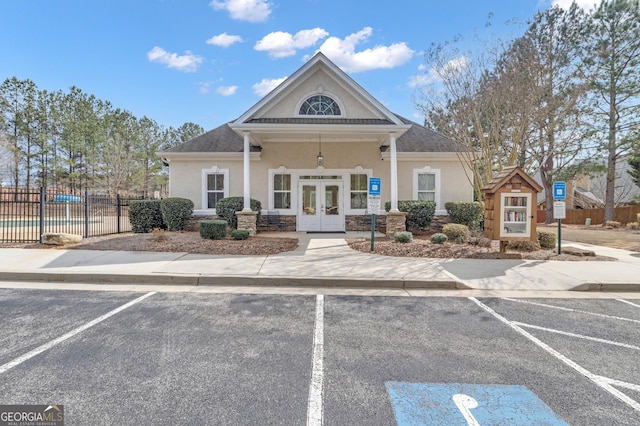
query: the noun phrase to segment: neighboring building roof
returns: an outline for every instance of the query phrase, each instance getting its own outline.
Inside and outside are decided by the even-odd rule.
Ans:
[[[457,142],[436,132],[400,116],[396,116],[404,123],[411,126],[406,132],[397,139],[397,152],[453,152],[464,150]],[[243,138],[231,129],[227,123],[165,151],[164,153],[243,152]],[[264,123],[291,124],[326,124],[330,125],[341,124],[348,125],[352,124],[376,126],[388,124],[387,120],[369,119],[337,119],[315,118],[285,118],[281,119],[260,119],[259,122]],[[260,151],[260,147],[252,146],[251,151]],[[387,151],[389,147],[383,147],[383,151]]]

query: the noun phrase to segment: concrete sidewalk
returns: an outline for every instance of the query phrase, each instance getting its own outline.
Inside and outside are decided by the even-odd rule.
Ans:
[[[518,290],[552,291],[565,290],[600,291],[640,291],[640,253],[575,243],[563,242],[563,246],[573,246],[592,250],[601,255],[618,258],[611,262],[454,259],[398,258],[357,252],[347,246],[345,238],[370,235],[368,233],[320,234],[290,233],[285,236],[299,238],[299,247],[293,251],[274,255],[252,256],[201,255],[179,253],[1,248],[0,281],[32,281],[78,283],[157,284],[192,285],[363,288]]]

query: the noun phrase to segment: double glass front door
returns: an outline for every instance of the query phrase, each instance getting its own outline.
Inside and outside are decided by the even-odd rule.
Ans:
[[[342,182],[303,181],[299,183],[299,192],[298,231],[305,231],[338,232],[344,231],[344,220],[345,220],[343,208]]]

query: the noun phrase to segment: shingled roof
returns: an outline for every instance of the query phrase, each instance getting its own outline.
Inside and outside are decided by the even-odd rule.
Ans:
[[[243,138],[231,129],[228,122],[164,152],[168,153],[243,152]],[[397,115],[402,122],[411,126],[406,132],[397,139],[397,152],[455,152],[461,149],[457,142],[423,126]],[[388,120],[340,119],[312,118],[287,118],[285,119],[266,119],[254,120],[250,122],[288,124],[321,124],[334,125],[338,124],[351,125],[355,124],[376,126],[389,124]],[[252,146],[251,151],[260,151],[259,147]]]

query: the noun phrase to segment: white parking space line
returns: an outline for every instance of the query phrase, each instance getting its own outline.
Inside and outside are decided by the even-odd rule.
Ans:
[[[636,391],[636,392],[640,392],[640,385],[626,382],[601,376],[598,376],[602,381],[616,386]]]
[[[321,426],[323,415],[323,367],[324,345],[324,295],[316,295],[316,310],[314,330],[313,348],[312,371],[309,392],[307,418],[307,426]]]
[[[640,402],[636,401],[612,386],[612,379],[597,375],[587,370],[549,346],[511,321],[502,316],[489,307],[473,297],[468,298],[484,310],[541,348],[565,364],[593,382],[596,385],[612,395],[635,410],[640,412]]]
[[[47,350],[94,326],[116,314],[130,307],[157,293],[155,292],[150,292],[115,309],[79,327],[49,342],[38,347],[11,361],[0,366],[0,374],[4,373],[12,368],[17,366],[35,356]]]
[[[632,306],[640,308],[640,305],[637,304],[626,300],[620,299],[616,299],[617,301],[628,304]]]
[[[640,347],[636,346],[604,339],[572,333],[554,329],[553,329],[515,321],[511,323],[521,327],[530,328],[557,334],[573,337],[592,341],[626,348],[640,351]]]
[[[640,324],[640,320],[603,314],[586,311],[563,307],[551,305],[540,303],[517,299],[507,298],[500,299],[519,303],[532,305],[549,308],[570,312],[585,314],[611,319],[624,321],[636,323]]]

